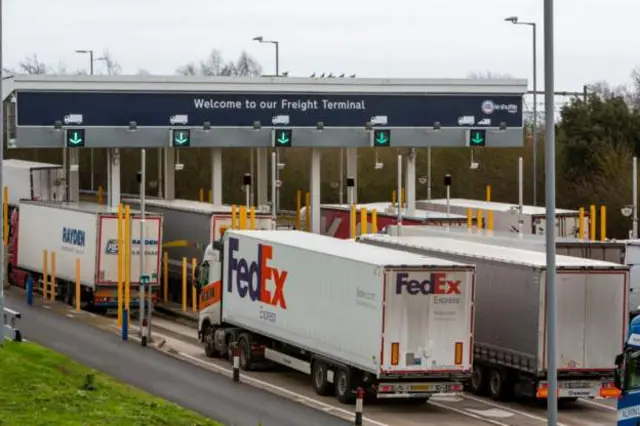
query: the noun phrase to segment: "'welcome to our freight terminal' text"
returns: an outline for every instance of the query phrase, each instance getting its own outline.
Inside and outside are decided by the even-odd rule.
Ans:
[[[246,110],[268,110],[291,111],[328,110],[366,110],[365,100],[355,100],[335,101],[327,99],[316,100],[306,99],[282,99],[275,101],[266,100],[262,101],[254,101],[246,99],[242,100],[219,100],[200,98],[194,98],[194,105],[196,109]]]

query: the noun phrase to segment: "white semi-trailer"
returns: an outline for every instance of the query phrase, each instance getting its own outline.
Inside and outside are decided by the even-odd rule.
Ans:
[[[15,159],[7,159],[3,161],[2,174],[3,185],[8,188],[8,204],[13,208],[17,207],[20,200],[63,201],[64,195],[64,171],[61,165],[28,161]]]
[[[546,259],[544,253],[513,248],[495,246],[449,238],[378,235],[367,235],[359,238],[359,242],[381,247],[404,250],[408,253],[435,256],[452,261],[475,264],[477,273],[474,343],[474,365],[470,388],[478,394],[487,390],[494,399],[502,399],[517,395],[546,398],[546,336],[547,332],[546,295]],[[610,397],[618,395],[613,382],[616,355],[621,352],[625,341],[627,322],[628,267],[619,264],[565,256],[557,256],[558,354],[557,359],[560,398],[573,399],[580,397]]]
[[[275,362],[312,376],[315,391],[323,396],[332,393],[343,403],[351,402],[358,386],[380,398],[409,398],[426,400],[433,394],[459,392],[470,374],[473,335],[474,266],[385,249],[300,231],[241,231],[227,230],[221,240],[208,247],[199,269],[202,286],[200,290],[199,334],[207,356],[231,356],[235,344],[240,349],[240,368],[249,370],[265,361]]]
[[[179,300],[181,296],[182,268],[183,258],[187,258],[187,268],[190,272],[193,257],[200,260],[204,254],[206,247],[214,241],[218,240],[225,229],[232,228],[232,207],[228,205],[215,205],[208,203],[189,200],[176,199],[172,200],[152,199],[147,199],[145,203],[147,211],[158,213],[163,216],[163,241],[168,247],[168,266],[169,292],[173,300]],[[255,223],[256,229],[275,229],[276,225],[271,215],[263,212],[256,212]],[[126,199],[122,201],[136,209],[140,209],[140,199]],[[248,217],[246,226],[250,226],[250,222]],[[240,223],[236,221],[236,227]]]
[[[34,282],[40,284],[43,274],[43,251],[47,250],[48,274],[52,274],[51,254],[55,252],[56,295],[71,304],[75,304],[76,260],[80,258],[81,303],[87,307],[102,310],[117,309],[118,268],[118,220],[117,211],[94,203],[64,203],[29,201],[22,200],[11,221],[17,224],[17,231],[11,236],[10,255],[10,272],[22,287],[29,274],[35,277]],[[149,276],[153,296],[157,297],[160,266],[160,247],[162,240],[162,216],[148,213],[145,218],[145,274]],[[138,308],[138,289],[141,274],[140,265],[140,213],[133,211],[131,215],[131,260],[130,267],[131,301],[133,308]]]

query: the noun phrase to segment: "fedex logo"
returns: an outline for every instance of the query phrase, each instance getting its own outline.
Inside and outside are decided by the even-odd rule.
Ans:
[[[273,306],[278,306],[283,309],[287,309],[284,287],[289,272],[280,270],[268,264],[273,254],[273,246],[258,244],[257,260],[249,263],[246,259],[234,257],[239,249],[239,239],[230,237],[228,242],[229,248],[228,263],[227,292],[233,292],[235,275],[235,284],[238,294],[241,298],[249,297],[253,302],[258,301]]]
[[[404,290],[411,295],[415,295],[419,294],[428,295],[432,294],[437,295],[460,295],[461,291],[460,286],[462,281],[458,280],[446,280],[446,273],[431,273],[429,279],[423,281],[413,280],[409,279],[409,273],[398,273],[396,277],[396,294],[402,294]]]

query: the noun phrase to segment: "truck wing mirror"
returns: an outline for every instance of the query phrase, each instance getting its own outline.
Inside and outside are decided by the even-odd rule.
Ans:
[[[614,371],[614,386],[619,389],[622,390],[622,383],[620,371],[622,371],[618,368],[617,367]]]
[[[624,357],[624,354],[618,354],[615,359],[615,365],[619,367],[622,365]]]

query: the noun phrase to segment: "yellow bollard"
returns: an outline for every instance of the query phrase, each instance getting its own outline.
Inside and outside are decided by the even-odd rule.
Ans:
[[[491,201],[491,185],[486,184],[486,201],[489,202]]]
[[[356,238],[357,234],[357,228],[356,224],[357,220],[357,212],[356,207],[355,205],[351,205],[350,216],[350,238]]]
[[[43,250],[43,272],[42,270],[43,275],[42,279],[43,291],[43,300],[47,301],[48,283],[48,252],[47,250]]]
[[[256,230],[256,216],[255,207],[251,206],[250,209],[250,229],[252,230]]]
[[[585,237],[585,211],[583,207],[580,207],[579,212],[578,234],[578,238],[583,241]]]
[[[212,203],[212,192],[211,188],[208,192],[208,202],[211,203]]]
[[[204,188],[201,187],[199,190],[199,200],[200,202],[204,202]]]
[[[198,308],[197,291],[197,279],[196,274],[197,262],[197,258],[193,257],[192,259],[191,282],[192,280],[192,306],[193,312],[197,312]]]
[[[302,201],[302,192],[301,190],[297,190],[296,195],[296,229],[299,230],[301,229],[301,211],[302,205],[301,207]]]
[[[405,188],[401,188],[401,200],[400,198],[401,206],[402,208],[406,207],[406,197]]]
[[[377,234],[378,232],[377,215],[377,211],[376,209],[372,209],[371,214],[371,233]]]
[[[479,229],[483,229],[483,222],[482,209],[478,209],[477,212],[477,228]]]
[[[366,208],[362,207],[360,210],[360,235],[364,235],[367,234],[368,230],[368,213]]]
[[[131,288],[131,239],[132,241],[131,232],[131,218],[130,207],[128,204],[125,208],[124,229],[124,237],[123,244],[124,250],[123,254],[124,270],[124,290],[125,294],[124,301],[127,314],[127,324],[130,324],[131,296],[130,292]]]
[[[305,227],[307,232],[311,232],[311,226],[310,219],[311,221],[310,204],[310,192],[306,192],[305,197]]]
[[[596,238],[596,206],[591,204],[590,209],[590,240],[595,242]]]
[[[492,231],[493,229],[493,212],[492,210],[488,210],[487,213],[487,230]]]
[[[185,312],[187,311],[187,258],[183,256],[182,263],[182,311]]]
[[[101,185],[98,186],[97,196],[97,200],[99,205],[102,205],[103,203],[103,189]]]
[[[242,205],[239,209],[239,227],[242,231],[247,229],[247,215],[246,206]]]
[[[236,229],[237,227],[237,207],[236,205],[232,205],[231,208],[231,227],[232,229]]]
[[[50,298],[51,302],[55,302],[56,290],[56,255],[55,251],[51,251],[51,293]]]
[[[467,226],[470,231],[472,229],[473,221],[473,212],[471,208],[468,208],[467,211]]]
[[[168,302],[168,252],[164,251],[163,262],[163,282],[164,292],[163,290],[164,303],[167,304]]]
[[[123,244],[124,246],[123,237],[123,208],[122,204],[118,204],[118,221],[117,228],[118,248],[117,259],[118,265],[117,270],[118,290],[117,301],[118,305],[117,322],[118,327],[122,326],[123,311],[124,303],[123,271]]]
[[[76,312],[80,312],[81,308],[81,285],[80,264],[80,258],[76,258],[76,284],[75,288],[76,296]]]
[[[9,204],[8,195],[9,195],[7,186],[5,186],[3,190],[3,209],[4,215],[3,222],[3,231],[4,245],[6,246],[8,245],[9,223],[8,218]]]
[[[392,192],[391,199],[391,203],[394,208],[396,205],[397,198],[397,194],[396,190],[393,190]]]
[[[600,232],[600,238],[602,242],[606,241],[606,206],[602,205],[600,209],[600,223],[601,227]]]

